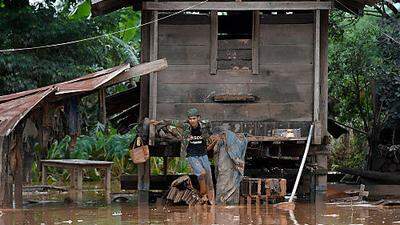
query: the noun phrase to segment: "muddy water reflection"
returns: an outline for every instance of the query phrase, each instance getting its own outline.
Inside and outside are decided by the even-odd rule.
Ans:
[[[300,203],[296,205],[296,210],[292,212],[277,210],[270,206],[261,205],[259,206],[254,205],[250,206],[245,205],[239,206],[217,206],[213,207],[209,206],[189,207],[182,206],[178,207],[159,207],[152,205],[141,204],[138,206],[131,203],[115,203],[110,206],[87,206],[65,205],[61,204],[57,205],[38,206],[27,208],[23,210],[11,211],[1,210],[0,217],[0,225],[23,224],[117,224],[171,224],[176,225],[199,224],[231,224],[235,225],[244,224],[276,224],[280,225],[299,224],[393,224],[400,224],[400,209],[390,209],[382,210],[370,205],[364,205],[352,206],[327,204],[320,202],[316,204],[310,204]]]

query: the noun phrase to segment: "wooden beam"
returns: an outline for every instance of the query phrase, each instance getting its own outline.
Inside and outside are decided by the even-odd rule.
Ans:
[[[327,126],[328,128],[328,39],[329,17],[329,11],[324,9],[321,13],[321,19],[320,46],[320,58],[321,90],[321,104],[320,117],[322,132],[322,137],[328,136]]]
[[[149,75],[145,75],[145,76],[140,77],[140,105],[139,116],[138,121],[143,121],[144,119],[145,118],[149,116]],[[149,26],[142,26],[141,33],[141,63],[147,62],[150,61],[149,53],[150,51],[150,37],[149,39],[150,31]],[[146,12],[144,11],[142,12],[142,16],[141,23],[142,25],[149,22],[151,20],[151,16],[150,12]]]
[[[23,204],[22,188],[23,186],[23,160],[22,156],[23,146],[23,132],[25,124],[25,122],[21,122],[16,128],[14,131],[15,139],[15,146],[13,150],[14,156],[14,160],[11,160],[15,162],[13,170],[14,180],[14,195],[15,207],[18,208],[22,208]]]
[[[139,77],[148,74],[157,72],[165,69],[169,66],[166,59],[160,59],[158,60],[151,60],[151,62],[145,63],[140,64],[133,67],[122,73],[111,80],[104,85],[105,87],[110,86],[126,81],[135,77]]]
[[[99,121],[104,125],[106,125],[107,121],[107,119],[106,114],[107,116],[106,109],[106,92],[105,88],[101,88],[100,87],[98,96],[99,100]]]
[[[152,17],[155,22],[150,25],[150,60],[156,60],[158,55],[158,11],[153,11],[152,13],[153,17]],[[156,119],[157,115],[157,91],[158,87],[157,86],[158,84],[157,73],[151,73],[150,76],[150,86],[149,113],[149,117],[152,119]],[[150,128],[149,139],[149,145],[154,145],[155,131],[155,126],[151,124]]]
[[[175,2],[177,1],[169,2],[143,2],[142,10],[154,10],[171,11],[175,11],[182,10],[186,8],[192,7],[191,10],[208,10],[223,11],[221,10],[230,11],[237,11],[260,10],[328,10],[333,8],[332,1],[324,2],[298,1],[300,2],[277,1],[273,2],[232,2],[207,2],[200,4],[202,2]]]
[[[252,73],[255,75],[259,74],[259,49],[260,29],[260,12],[257,10],[253,12],[253,22],[252,41]]]
[[[313,121],[315,125],[314,133],[313,144],[320,144],[321,142],[321,134],[320,111],[320,90],[321,92],[320,83],[320,10],[316,10],[315,12],[314,27],[314,102],[313,117]]]
[[[140,89],[141,93],[140,100],[140,104],[139,121],[143,121],[145,117],[149,117],[149,112],[150,98],[149,100],[150,93],[149,89],[150,79],[149,75],[141,77]],[[141,49],[142,47],[141,61],[142,63],[150,60],[150,45],[151,47],[150,40],[150,26],[143,26],[141,32]],[[145,176],[146,166],[150,163],[148,162],[138,165],[138,180],[141,180],[137,184],[138,190],[144,189],[148,189],[144,183],[147,183],[147,177]],[[152,20],[151,13],[142,11],[142,16],[142,22],[141,20],[142,25]],[[149,187],[150,185],[148,180]]]
[[[137,189],[140,191],[148,191],[150,188],[150,161],[148,160],[144,163],[142,163],[138,165],[138,178]]]
[[[320,11],[316,9],[315,14],[315,19],[314,46],[314,113],[313,115],[314,121],[319,121],[320,91]]]
[[[12,180],[12,176],[10,176],[11,171],[10,170],[10,163],[11,153],[10,155],[11,147],[11,137],[9,136],[0,136],[0,191],[0,208],[12,208],[13,197],[12,184],[13,184]]]
[[[41,168],[42,174],[41,181],[42,185],[47,185],[47,174],[46,165],[42,163]]]
[[[211,11],[210,14],[211,20],[210,29],[210,74],[215,75],[217,72],[217,64],[218,44],[218,18],[217,11]]]
[[[149,45],[150,53],[149,57],[151,61],[156,60],[158,56],[158,10],[151,13],[153,14],[152,18],[155,22],[150,25],[150,41]],[[149,103],[149,117],[152,119],[157,119],[157,87],[158,81],[156,72],[150,74],[150,78]],[[150,186],[150,159],[145,162],[138,165],[138,191],[148,191]],[[150,124],[149,137],[149,145],[154,145],[155,137],[155,126]],[[139,195],[143,195],[140,192]]]
[[[83,197],[83,173],[82,168],[78,167],[76,169],[77,178],[76,176],[76,202],[78,203],[82,203]]]
[[[112,176],[111,171],[112,173],[111,168],[111,167],[112,166],[108,167],[107,166],[106,171],[104,183],[105,189],[105,195],[107,204],[111,204],[111,174]]]

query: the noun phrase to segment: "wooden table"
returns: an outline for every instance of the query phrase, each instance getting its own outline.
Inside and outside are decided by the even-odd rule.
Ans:
[[[82,169],[92,168],[96,168],[105,169],[106,172],[104,182],[105,193],[107,204],[111,204],[111,167],[114,162],[104,161],[83,160],[77,159],[61,159],[59,160],[41,160],[42,166],[42,184],[45,185],[47,180],[47,174],[46,167],[55,167],[67,169],[70,171],[70,188],[69,193],[70,197],[73,201],[78,203],[82,202],[82,190],[83,174]]]

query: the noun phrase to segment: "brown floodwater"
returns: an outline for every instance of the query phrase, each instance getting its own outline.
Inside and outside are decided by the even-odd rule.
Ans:
[[[139,203],[136,201],[128,203],[114,203],[108,206],[97,203],[92,203],[81,205],[58,203],[50,203],[39,205],[24,206],[26,208],[19,210],[0,210],[0,225],[29,224],[47,225],[52,224],[88,224],[92,225],[111,224],[161,224],[184,225],[195,224],[214,225],[231,224],[235,225],[244,224],[277,224],[281,225],[298,224],[322,224],[326,225],[335,224],[365,224],[400,224],[400,209],[381,209],[370,204],[331,204],[317,199],[316,203],[297,203],[295,211],[287,211],[279,210],[270,205],[210,206],[196,206],[192,207],[184,206],[163,207],[155,204]]]

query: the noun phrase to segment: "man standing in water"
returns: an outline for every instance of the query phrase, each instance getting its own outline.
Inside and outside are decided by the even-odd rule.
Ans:
[[[187,120],[183,122],[175,120],[167,120],[159,121],[151,120],[150,123],[156,125],[160,124],[172,126],[177,128],[178,134],[176,134],[181,140],[181,157],[186,157],[194,174],[197,176],[200,188],[200,193],[203,197],[203,201],[207,199],[212,204],[214,204],[214,190],[210,163],[207,155],[207,151],[213,148],[217,140],[212,138],[208,122],[200,119],[200,113],[196,108],[192,108],[187,111]]]

